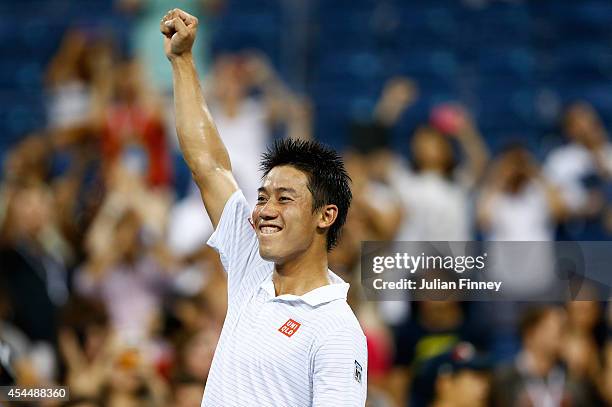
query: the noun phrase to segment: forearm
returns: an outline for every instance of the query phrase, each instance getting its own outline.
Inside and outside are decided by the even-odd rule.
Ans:
[[[535,180],[540,183],[540,184],[544,190],[549,208],[552,215],[555,220],[563,220],[567,215],[568,211],[562,196],[558,189],[546,180],[542,175],[538,175]]]
[[[488,232],[491,227],[492,215],[494,210],[495,202],[500,193],[499,189],[495,187],[489,186],[485,186],[483,189],[483,193],[477,202],[476,213],[477,223],[480,229],[485,232]]]
[[[222,170],[231,170],[229,155],[220,137],[206,104],[199,82],[191,53],[172,59],[176,124],[180,146],[185,160],[198,183],[205,182],[206,174]]]
[[[462,133],[457,136],[465,155],[468,159],[470,171],[474,179],[477,180],[483,173],[489,159],[489,152],[476,128],[470,127],[460,132]]]

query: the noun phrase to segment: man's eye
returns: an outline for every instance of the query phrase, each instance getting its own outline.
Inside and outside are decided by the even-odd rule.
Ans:
[[[291,198],[287,197],[281,197],[280,196],[279,201],[291,201]]]
[[[258,203],[262,203],[266,201],[266,198],[263,196],[258,196],[257,201]]]

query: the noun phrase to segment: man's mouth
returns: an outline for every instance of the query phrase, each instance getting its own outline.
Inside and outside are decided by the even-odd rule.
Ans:
[[[274,225],[264,225],[259,227],[260,233],[264,235],[270,235],[278,232],[282,230],[283,229],[279,227]]]

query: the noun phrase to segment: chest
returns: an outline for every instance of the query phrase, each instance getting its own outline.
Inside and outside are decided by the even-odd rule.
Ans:
[[[312,321],[311,311],[298,305],[275,301],[267,301],[261,296],[255,296],[244,308],[238,317],[235,326],[234,333],[231,337],[235,358],[234,363],[244,370],[253,372],[264,370],[273,377],[282,377],[291,376],[303,380],[309,380],[311,367],[311,356],[316,330]]]

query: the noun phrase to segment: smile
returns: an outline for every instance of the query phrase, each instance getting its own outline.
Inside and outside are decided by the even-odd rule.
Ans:
[[[266,235],[270,235],[281,231],[283,229],[279,227],[271,225],[267,225],[265,226],[261,226],[259,229],[261,233],[262,234]]]

